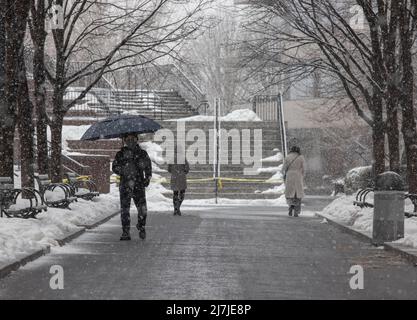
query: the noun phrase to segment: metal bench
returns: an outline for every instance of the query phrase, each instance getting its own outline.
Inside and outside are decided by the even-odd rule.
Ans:
[[[30,188],[26,188],[18,189],[14,188],[13,182],[12,178],[8,177],[0,177],[0,215],[2,218],[4,214],[5,215],[10,218],[35,218],[37,214],[43,211],[47,211],[47,206],[46,206],[40,193]],[[24,196],[24,199],[29,202],[29,206],[25,206],[24,208],[13,208],[13,205],[17,205],[17,201],[20,196]]]
[[[95,183],[88,177],[83,178],[71,172],[66,172],[65,176],[69,185],[73,187],[75,191],[74,196],[85,200],[91,200],[94,198],[99,196],[98,188],[97,187]]]
[[[70,184],[60,183],[52,183],[49,179],[48,175],[35,175],[34,177],[38,185],[39,192],[44,202],[48,207],[61,208],[68,209],[70,204],[75,201],[77,201],[77,197],[75,197],[75,190]],[[64,197],[60,199],[49,199],[46,195],[47,191],[53,192],[59,188],[63,193]]]
[[[366,201],[367,196],[372,192],[374,192],[374,190],[375,189],[371,188],[360,189],[356,196],[356,199],[353,204],[361,208],[373,208],[374,206],[373,204]]]
[[[375,205],[366,201],[367,196],[372,192],[374,192],[374,189],[370,188],[365,188],[367,189],[360,189],[356,196],[356,201],[354,201],[354,205],[359,207],[362,208],[373,208],[374,206]],[[409,193],[405,195],[406,200],[407,198],[411,200],[414,206],[414,211],[413,213],[407,212],[405,212],[405,217],[408,218],[417,217],[417,195],[415,194],[409,194]]]

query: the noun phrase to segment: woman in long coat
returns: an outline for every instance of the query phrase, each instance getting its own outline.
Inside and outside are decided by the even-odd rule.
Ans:
[[[174,215],[182,216],[181,215],[180,207],[185,197],[185,192],[187,188],[187,175],[189,172],[189,164],[186,158],[184,163],[178,163],[175,160],[174,163],[168,165],[168,172],[171,173],[171,189],[173,193]],[[177,155],[173,158],[177,159]]]
[[[301,155],[300,148],[295,146],[291,148],[290,153],[285,159],[282,171],[284,177],[285,183],[285,194],[289,208],[289,215],[292,216],[298,217],[301,212],[301,204],[302,200],[305,196],[304,191],[305,161],[304,155]]]

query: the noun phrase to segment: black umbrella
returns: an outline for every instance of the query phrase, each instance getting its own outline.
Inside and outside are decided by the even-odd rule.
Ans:
[[[158,123],[144,116],[136,115],[116,115],[108,118],[104,120],[92,125],[84,134],[80,140],[89,140],[110,139],[119,138],[129,134],[137,134],[154,133],[162,128]]]

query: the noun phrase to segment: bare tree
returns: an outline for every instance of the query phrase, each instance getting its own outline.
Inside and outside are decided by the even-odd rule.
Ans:
[[[45,45],[47,37],[46,23],[48,11],[52,5],[52,0],[30,0],[30,13],[29,26],[33,47],[33,70],[34,92],[34,101],[37,121],[36,126],[37,156],[38,172],[42,174],[48,174],[48,152],[47,129],[48,121],[46,107],[47,91],[46,93],[47,84],[45,64]]]
[[[335,79],[349,99],[356,113],[373,129],[373,150],[376,174],[385,171],[385,134],[388,138],[390,165],[392,170],[399,171],[399,121],[397,103],[412,98],[411,88],[406,92],[400,88],[401,78],[404,83],[411,84],[412,68],[405,69],[403,64],[411,60],[402,58],[411,52],[411,41],[414,37],[413,12],[414,8],[410,1],[367,0],[348,1],[318,0],[297,1],[257,1],[256,17],[248,25],[248,29],[258,35],[265,34],[245,43],[252,53],[245,63],[254,65],[254,70],[267,69],[261,66],[273,64],[278,71],[274,81],[279,82],[285,77],[302,78],[318,71],[325,76]],[[363,13],[364,22],[360,29],[355,27],[351,11],[353,5]],[[417,191],[417,175],[409,169],[408,180],[411,189]],[[409,136],[415,135],[415,125],[407,121],[402,123]],[[403,105],[407,109],[408,115],[402,110],[402,119],[410,118],[411,110]],[[404,143],[412,147],[415,143],[413,137]],[[277,43],[275,50],[271,50],[271,43]],[[404,42],[404,37],[408,37],[408,47]]]
[[[239,51],[236,45],[240,36],[241,30],[238,15],[235,11],[228,7],[220,6],[213,14],[207,27],[194,41],[190,42],[181,50],[182,60],[182,67],[199,83],[200,87],[204,87],[209,97],[216,97],[220,98],[224,105],[224,112],[228,112],[233,106],[246,101],[245,96],[246,91],[243,89],[242,70],[238,66],[238,61]]]
[[[48,121],[51,127],[52,140],[51,163],[51,173],[53,181],[59,181],[61,177],[62,124],[65,114],[99,82],[103,75],[128,67],[147,64],[157,60],[172,53],[181,41],[196,31],[202,23],[203,17],[199,14],[207,2],[203,0],[196,0],[192,6],[179,17],[161,24],[158,16],[166,13],[171,0],[137,0],[121,5],[120,1],[76,0],[57,0],[56,4],[63,8],[63,28],[52,30],[53,51],[49,54],[53,57],[54,65],[46,67],[46,75],[53,88],[53,105],[52,116]],[[64,101],[64,95],[67,88],[83,78],[89,78],[89,83],[81,93],[73,100],[68,102]],[[76,69],[71,67],[79,60],[87,61]]]
[[[4,52],[5,56],[4,62],[5,68],[5,80],[4,85],[5,91],[6,103],[2,105],[1,115],[0,150],[0,156],[1,160],[0,167],[0,176],[14,177],[13,164],[13,153],[16,119],[16,115],[18,110],[19,92],[20,83],[21,78],[19,77],[21,62],[23,56],[24,44],[29,8],[27,1],[22,1],[2,0],[0,8],[1,14],[0,19],[4,22],[5,38]]]

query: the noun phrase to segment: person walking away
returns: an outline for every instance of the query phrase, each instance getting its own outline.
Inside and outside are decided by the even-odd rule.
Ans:
[[[112,165],[112,171],[116,174],[120,176],[120,183],[119,188],[121,208],[121,214],[122,234],[120,241],[131,240],[130,231],[131,222],[130,215],[130,210],[131,200],[133,200],[138,212],[138,222],[136,226],[139,232],[139,236],[143,241],[146,237],[146,230],[145,230],[147,215],[147,208],[145,188],[149,186],[152,175],[152,164],[147,152],[140,147],[138,143],[138,138],[136,134],[131,134],[123,137],[124,147],[117,153],[114,161]]]
[[[301,206],[302,200],[305,196],[304,191],[305,161],[304,155],[301,155],[300,147],[295,146],[290,149],[290,154],[285,158],[283,166],[282,171],[284,177],[285,185],[285,196],[287,200],[289,207],[289,216],[292,216],[294,213],[295,218],[299,216],[301,212]]]
[[[181,216],[181,212],[180,209],[181,205],[184,200],[185,196],[185,192],[187,188],[187,175],[189,172],[189,162],[185,159],[184,163],[179,163],[177,157],[177,152],[175,152],[174,163],[168,165],[168,171],[171,175],[171,181],[170,185],[173,192],[174,216],[176,215]],[[182,149],[178,147],[180,153]]]

